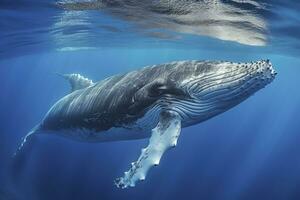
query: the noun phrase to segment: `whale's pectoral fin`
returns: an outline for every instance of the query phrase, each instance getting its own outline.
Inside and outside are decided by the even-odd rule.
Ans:
[[[71,86],[71,88],[72,92],[76,90],[82,89],[90,86],[94,84],[93,81],[87,78],[86,78],[79,74],[62,74],[56,73],[61,76],[67,80],[68,80]]]
[[[125,172],[124,176],[120,178],[116,179],[115,183],[118,187],[125,188],[129,187],[134,187],[136,182],[139,180],[144,180],[148,171],[150,167],[158,165],[162,156],[165,151],[171,147],[175,147],[181,130],[181,121],[179,116],[177,113],[170,111],[161,113],[159,122],[156,127],[152,131],[152,135],[149,142],[148,146],[142,150],[141,154],[137,161],[132,163],[129,171]]]

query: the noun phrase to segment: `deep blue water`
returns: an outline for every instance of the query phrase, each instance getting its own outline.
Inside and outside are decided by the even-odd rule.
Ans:
[[[164,23],[163,18],[158,30],[156,20],[153,26],[144,27],[143,20],[149,22],[149,18],[137,20],[140,15],[128,17],[133,11],[125,6],[110,10],[78,8],[78,5],[62,8],[54,1],[30,1],[1,1],[0,6],[0,59],[1,89],[0,110],[0,199],[36,200],[71,199],[156,199],[251,200],[300,200],[300,125],[299,121],[300,103],[300,92],[299,25],[300,17],[297,11],[300,3],[289,1],[259,1],[260,8],[251,1],[244,4],[233,1],[219,1],[226,5],[230,3],[244,19],[237,23],[232,22],[222,28],[220,34],[197,34],[187,33],[173,24]],[[16,180],[12,180],[11,165],[11,158],[22,138],[31,128],[38,124],[51,106],[70,91],[69,85],[54,73],[79,73],[96,81],[115,74],[125,72],[145,66],[177,60],[227,60],[240,62],[256,60],[269,58],[278,73],[276,80],[244,102],[225,113],[198,125],[184,129],[179,139],[178,146],[165,154],[160,165],[149,172],[146,181],[139,183],[136,187],[123,190],[115,187],[112,180],[121,175],[139,155],[141,148],[147,146],[147,140],[125,141],[94,144],[82,143],[51,135],[40,135],[30,155],[28,155]],[[205,24],[201,23],[201,28],[209,26],[217,21],[213,18]],[[144,12],[144,7],[134,7],[135,12]],[[227,31],[231,37],[220,38]],[[232,31],[242,30],[236,37]],[[261,39],[252,37],[256,32]],[[152,20],[156,13],[148,14]],[[198,23],[188,23],[194,28]],[[253,18],[253,24],[245,23]],[[251,27],[256,30],[247,32]]]

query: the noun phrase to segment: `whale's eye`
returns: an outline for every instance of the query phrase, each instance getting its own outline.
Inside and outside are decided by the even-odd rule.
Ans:
[[[153,84],[150,88],[149,93],[150,98],[151,97],[158,97],[165,93],[165,92],[167,89],[167,88],[164,84],[158,83]]]

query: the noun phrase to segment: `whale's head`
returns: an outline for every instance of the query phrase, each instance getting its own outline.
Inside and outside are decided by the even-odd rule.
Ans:
[[[179,63],[175,70],[166,78],[176,83],[176,87],[170,87],[172,92],[161,101],[172,102],[169,106],[180,114],[183,118],[190,119],[185,123],[196,123],[210,118],[227,110],[240,103],[268,84],[272,82],[276,75],[276,73],[269,60],[261,60],[261,61],[246,63],[218,62],[202,62],[196,61]]]
[[[142,78],[146,84],[133,95],[132,101],[132,105],[129,110],[135,111],[129,114],[134,114],[140,111],[150,113],[151,119],[154,119],[159,109],[170,110],[177,112],[181,116],[183,125],[186,126],[201,122],[221,113],[231,108],[240,103],[268,84],[272,82],[276,74],[269,60],[263,60],[261,61],[246,63],[221,62],[203,61],[186,61],[176,62],[160,65],[156,68],[145,68],[149,71],[142,73],[147,75]],[[149,120],[146,120],[145,124],[149,123]]]

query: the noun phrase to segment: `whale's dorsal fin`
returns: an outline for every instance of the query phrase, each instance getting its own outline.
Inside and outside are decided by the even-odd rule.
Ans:
[[[79,74],[59,74],[59,73],[57,74],[61,76],[70,82],[72,92],[76,90],[82,89],[90,86],[94,84],[93,81],[87,78],[86,78]]]
[[[150,139],[147,147],[143,149],[140,156],[137,161],[133,162],[129,171],[125,172],[123,177],[116,179],[115,183],[118,187],[125,188],[130,187],[134,187],[138,180],[145,180],[146,175],[149,170],[152,166],[157,166],[159,163],[161,158],[165,151],[171,147],[175,147],[179,136],[181,131],[181,121],[180,116],[176,113],[172,111],[166,111],[161,113],[159,122],[156,127],[152,131],[152,135]]]

